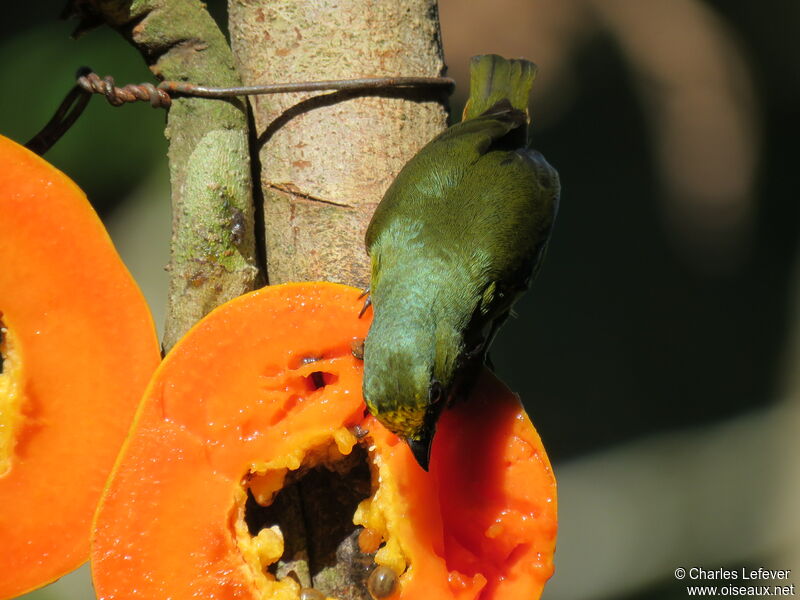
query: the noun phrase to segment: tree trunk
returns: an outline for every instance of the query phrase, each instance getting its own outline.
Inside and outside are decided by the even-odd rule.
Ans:
[[[369,265],[363,242],[366,227],[385,190],[405,163],[426,143],[446,126],[446,109],[440,90],[416,89],[359,92],[303,93],[251,97],[260,167],[268,277],[271,284],[289,281],[329,280],[365,288],[369,281]],[[232,47],[239,72],[245,85],[384,76],[440,76],[444,70],[436,0],[229,0],[229,19]],[[287,501],[279,512],[287,550],[277,569],[277,575],[293,573],[306,585],[342,600],[371,600],[364,583],[373,565],[372,556],[361,554],[352,524],[353,509],[360,498],[352,492],[370,483],[364,463],[337,483],[329,477],[303,478],[302,485],[284,491]]]
[[[173,215],[169,294],[163,346],[166,351],[197,321],[219,304],[253,289],[257,281],[253,203],[245,105],[241,100],[225,101],[190,98],[175,98],[169,110],[166,133],[168,139]],[[117,0],[72,0],[70,7],[87,23],[92,24],[99,18],[118,31],[140,51],[155,75],[161,78],[215,86],[241,85],[225,37],[200,2],[193,0],[144,0],[125,2]]]
[[[365,92],[303,93],[253,97],[251,101],[257,133],[258,155],[260,159],[269,283],[326,279],[366,288],[370,276],[363,238],[369,219],[389,184],[408,159],[446,126],[446,110],[439,91],[419,88],[411,90],[390,89]],[[229,14],[232,49],[244,84],[386,76],[439,76],[444,70],[436,0],[307,0],[229,0]]]

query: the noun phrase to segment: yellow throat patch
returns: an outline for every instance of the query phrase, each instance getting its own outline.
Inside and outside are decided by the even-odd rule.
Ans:
[[[377,419],[388,429],[397,435],[404,438],[411,439],[417,436],[413,435],[419,431],[423,424],[425,413],[424,408],[401,407],[394,410],[381,412],[376,414]]]

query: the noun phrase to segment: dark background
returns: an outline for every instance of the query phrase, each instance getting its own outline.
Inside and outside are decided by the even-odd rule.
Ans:
[[[469,55],[482,52],[526,56],[539,64],[541,74],[533,99],[533,143],[561,173],[562,202],[547,261],[532,291],[517,305],[518,318],[505,326],[492,353],[499,375],[521,394],[554,462],[560,482],[561,528],[556,575],[544,598],[602,598],[657,599],[686,597],[685,588],[671,576],[675,566],[800,568],[797,511],[775,508],[799,499],[795,409],[799,390],[793,383],[797,295],[796,266],[798,227],[796,145],[800,99],[800,4],[794,0],[622,0],[444,1],[440,3],[446,59],[463,91]],[[46,157],[80,184],[114,233],[133,242],[122,248],[158,315],[163,315],[165,240],[136,211],[169,216],[163,114],[145,104],[115,108],[95,98],[80,121]],[[76,22],[58,20],[63,2],[10,3],[0,24],[0,132],[23,143],[46,122],[72,83],[75,68],[85,64],[124,83],[153,80],[137,52],[113,32],[102,27],[73,42],[69,35]],[[38,593],[38,598],[86,598],[84,574]],[[652,30],[633,52],[624,40],[646,26]],[[690,165],[697,173],[686,181],[670,160]],[[641,57],[652,51],[655,67],[642,68]],[[211,9],[224,20],[224,3],[211,2]],[[452,104],[457,115],[464,99],[456,93]],[[733,114],[710,128],[713,118]]]

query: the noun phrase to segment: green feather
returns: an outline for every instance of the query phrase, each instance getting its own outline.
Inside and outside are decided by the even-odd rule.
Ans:
[[[493,54],[472,57],[470,65],[470,95],[462,117],[463,121],[474,118],[484,113],[503,100],[507,100],[513,108],[527,113],[530,93],[537,71],[536,64],[523,59],[506,59]]]
[[[365,344],[364,397],[371,412],[389,428],[409,441],[429,440],[443,405],[467,393],[471,375],[476,373],[495,332],[520,294],[527,288],[541,263],[556,213],[560,191],[558,174],[539,153],[525,147],[527,102],[536,69],[531,62],[489,55],[473,58],[471,95],[464,121],[440,134],[407,163],[385,194],[366,232],[366,245],[372,261],[371,296],[375,318]],[[446,398],[434,403],[437,388],[445,389]]]

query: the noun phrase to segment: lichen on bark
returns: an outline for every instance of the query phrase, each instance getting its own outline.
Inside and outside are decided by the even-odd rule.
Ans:
[[[256,257],[247,118],[243,101],[175,98],[168,114],[166,135],[169,140],[169,157],[173,212],[173,230],[170,265],[170,285],[163,345],[166,351],[197,321],[217,305],[253,289],[258,279]],[[72,9],[87,22],[103,21],[116,29],[141,52],[154,74],[162,79],[186,81],[203,85],[234,86],[240,83],[226,39],[202,4],[193,0],[72,0]]]

